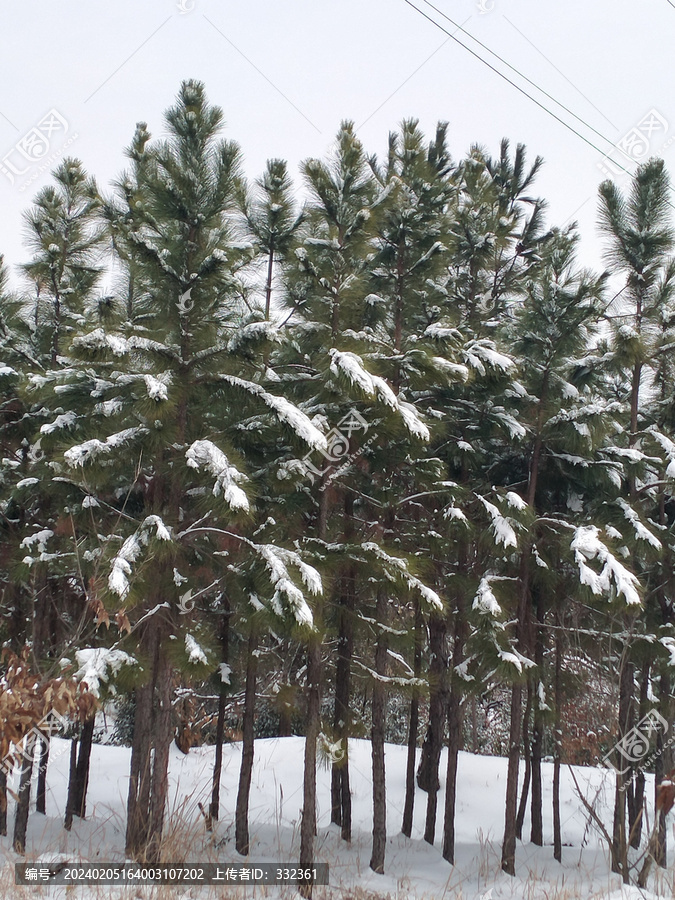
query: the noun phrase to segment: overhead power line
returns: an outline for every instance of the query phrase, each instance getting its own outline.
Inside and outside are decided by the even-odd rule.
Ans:
[[[469,32],[461,25],[457,23],[450,17],[428,0],[423,0],[424,3],[465,34],[472,40],[512,71],[575,119],[603,140],[610,144],[614,148],[616,148],[614,141],[612,141],[582,118],[533,81],[527,76],[497,53],[490,48]]]
[[[532,95],[455,36],[421,9],[409,0],[403,0],[406,4],[462,47],[479,61],[531,101],[602,156],[608,155],[585,136]],[[629,176],[633,174],[620,163],[612,161],[616,166]],[[616,145],[600,134],[603,139],[615,147]],[[580,121],[587,127],[595,131],[582,120],[575,116]]]

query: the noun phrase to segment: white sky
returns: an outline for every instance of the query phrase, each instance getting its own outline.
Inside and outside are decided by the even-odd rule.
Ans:
[[[26,172],[13,183],[0,171],[0,250],[12,267],[28,258],[22,244],[21,212],[49,178],[38,170],[71,139],[67,152],[81,159],[103,188],[124,168],[123,148],[129,144],[136,122],[144,119],[155,136],[161,132],[163,110],[171,104],[182,78],[203,79],[210,99],[224,108],[227,134],[242,146],[247,174],[255,178],[270,156],[286,158],[296,178],[300,159],[326,153],[342,118],[354,119],[368,152],[385,152],[387,135],[404,117],[416,116],[430,137],[439,118],[450,121],[449,140],[453,156],[460,156],[476,141],[497,155],[501,137],[526,144],[530,159],[542,154],[546,165],[537,182],[537,193],[549,200],[549,221],[558,225],[573,217],[581,224],[583,262],[601,266],[600,245],[595,226],[600,155],[400,0],[314,0],[223,2],[216,0],[23,0],[20,4],[4,1],[0,14],[0,160]],[[610,140],[619,141],[653,109],[657,112],[647,154],[663,155],[672,172],[675,167],[675,99],[672,57],[675,33],[675,8],[666,0],[563,0],[432,0],[436,6]],[[53,132],[47,154],[36,164],[19,155],[15,145],[53,109],[68,123],[68,134]],[[605,151],[611,147],[459,32],[457,36]],[[455,28],[421,0],[413,1],[450,31]],[[647,148],[633,145],[633,155],[640,156]]]

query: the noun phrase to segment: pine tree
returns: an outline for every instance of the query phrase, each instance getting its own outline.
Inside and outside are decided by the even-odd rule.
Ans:
[[[247,448],[247,429],[239,424],[254,415],[272,419],[308,446],[325,446],[325,439],[293,405],[242,376],[256,369],[240,355],[247,336],[242,323],[238,271],[251,257],[231,242],[229,212],[233,204],[239,152],[234,144],[216,139],[223,118],[219,109],[208,105],[201,84],[185,82],[176,105],[166,114],[169,137],[150,147],[142,140],[144,163],[122,181],[118,203],[121,216],[127,197],[136,196],[134,227],[129,232],[138,287],[136,315],[131,323],[119,305],[103,328],[90,319],[71,344],[72,362],[68,369],[51,374],[46,385],[75,407],[68,420],[68,432],[60,441],[62,470],[97,507],[90,552],[98,557],[98,576],[88,590],[92,601],[109,607],[125,631],[146,679],[136,687],[136,709],[128,805],[127,852],[139,858],[158,859],[166,804],[168,753],[172,735],[171,682],[176,665],[191,673],[213,664],[206,635],[180,612],[193,593],[216,593],[228,570],[225,566],[201,566],[201,561],[225,550],[242,556],[241,565],[275,589],[270,600],[277,612],[311,626],[312,616],[296,580],[303,577],[313,592],[321,589],[318,575],[293,552],[257,543],[246,535],[247,516],[254,516],[253,503],[242,486],[249,479],[235,462]],[[111,534],[98,548],[97,533]]]
[[[654,337],[673,276],[670,259],[673,250],[675,237],[670,221],[669,182],[662,160],[651,160],[637,169],[627,196],[623,196],[615,184],[608,181],[600,185],[600,226],[607,238],[607,259],[615,271],[626,277],[626,283],[621,293],[620,324],[614,333],[616,366],[622,368],[629,380],[629,421],[627,431],[627,451],[639,459],[640,433],[646,425],[640,414],[641,397],[649,380],[649,367]],[[628,792],[629,832],[635,824],[638,810],[642,808],[643,782],[636,784],[638,794],[637,807],[630,795],[633,790],[632,775],[617,774],[614,817],[614,871],[618,860],[626,858],[626,801]],[[620,740],[630,730],[633,699],[633,662],[626,655],[620,678],[619,727]],[[636,465],[628,465],[628,500],[633,507],[650,501],[648,493],[640,503]],[[671,615],[667,612],[662,621],[664,625],[671,624]],[[650,566],[647,561],[645,575],[648,579]]]
[[[523,500],[536,515],[564,515],[568,511],[558,509],[561,486],[559,470],[566,454],[584,456],[589,453],[592,430],[598,431],[594,407],[574,383],[575,362],[588,346],[600,313],[599,305],[606,276],[596,277],[589,272],[577,272],[574,267],[574,252],[577,239],[571,227],[563,232],[554,231],[540,250],[541,261],[527,283],[522,302],[515,303],[512,318],[513,352],[520,361],[523,396],[529,409],[522,410],[520,419],[528,429],[528,440],[520,463]],[[525,543],[520,566],[521,612],[524,617],[523,650],[535,663],[528,681],[528,701],[522,728],[526,735],[529,710],[533,711],[532,743],[525,748],[532,789],[531,841],[542,845],[542,802],[541,759],[546,705],[543,669],[546,635],[543,625],[547,610],[545,597],[550,595],[551,583],[541,574],[547,571],[546,525],[543,529],[535,522],[530,539]],[[528,782],[527,774],[517,821],[522,823]],[[562,484],[570,491],[574,482],[573,471],[565,474]]]
[[[296,216],[291,180],[287,172],[287,164],[283,159],[268,160],[264,175],[255,183],[256,193],[252,197],[243,184],[239,190],[239,203],[245,218],[248,229],[255,239],[257,252],[264,258],[266,271],[264,289],[264,319],[270,321],[272,309],[272,296],[274,281],[275,267],[286,260],[293,246],[296,234],[303,221],[302,214]]]

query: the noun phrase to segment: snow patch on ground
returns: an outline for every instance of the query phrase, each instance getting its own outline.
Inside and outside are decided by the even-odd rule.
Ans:
[[[353,795],[353,840],[349,845],[341,840],[339,828],[330,825],[330,770],[320,766],[317,775],[318,825],[315,861],[329,863],[331,888],[315,890],[316,900],[347,900],[353,889],[397,900],[478,900],[487,896],[494,900],[652,900],[672,895],[673,868],[656,872],[657,892],[622,887],[619,877],[610,872],[607,850],[587,819],[566,766],[561,772],[562,866],[553,859],[551,803],[552,763],[543,763],[544,847],[518,841],[515,879],[504,874],[499,866],[507,760],[461,752],[459,762],[455,866],[450,866],[441,856],[441,813],[433,847],[423,841],[427,795],[417,788],[411,840],[400,835],[404,796],[406,747],[386,745],[387,787],[387,845],[384,876],[369,870],[372,822],[371,747],[366,740],[349,741],[350,776]],[[130,749],[98,744],[93,746],[87,820],[76,819],[70,834],[61,827],[65,808],[70,742],[53,738],[48,775],[47,816],[30,812],[25,862],[57,852],[68,860],[124,861],[124,829]],[[242,863],[234,848],[234,815],[242,744],[224,744],[220,821],[207,833],[197,804],[209,805],[214,747],[193,748],[186,756],[171,744],[168,822],[186,862]],[[250,808],[251,853],[246,863],[269,861],[288,862],[298,859],[304,738],[294,737],[256,740]],[[574,772],[587,798],[598,796],[598,811],[610,828],[614,775],[603,768],[578,768]],[[7,897],[25,897],[13,884],[13,863],[21,859],[10,849],[14,801],[9,799],[9,837],[0,838],[0,861],[7,860],[3,876]],[[265,889],[241,886],[231,893],[236,899],[294,897],[290,889]],[[81,899],[131,897],[118,888],[82,889],[67,894]],[[166,889],[166,896],[212,897],[225,895],[210,889]],[[66,888],[30,888],[30,896],[66,897]],[[437,804],[442,812],[447,757],[441,759],[441,790]],[[133,896],[158,897],[148,888],[141,888]],[[653,777],[648,775],[647,796],[653,798]],[[530,823],[527,815],[522,833],[529,835]],[[9,783],[16,790],[17,772]]]

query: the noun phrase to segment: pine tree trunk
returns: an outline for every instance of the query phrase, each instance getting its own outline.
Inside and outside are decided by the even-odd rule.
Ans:
[[[247,651],[246,677],[243,723],[242,758],[236,807],[235,826],[235,841],[237,852],[244,856],[249,854],[249,825],[248,821],[249,801],[254,758],[254,731],[256,692],[258,635],[256,625],[251,623]]]
[[[72,828],[75,803],[76,781],[77,757],[78,741],[78,737],[73,737],[70,744],[69,765],[69,776],[67,792],[66,807],[64,823],[64,828],[69,832]]]
[[[516,680],[512,686],[510,718],[509,748],[508,759],[505,810],[505,824],[501,863],[503,871],[515,877],[516,831],[516,826],[521,735],[522,699],[522,684]],[[530,587],[529,552],[525,551],[521,556],[520,592],[518,613],[517,642],[518,648],[521,653],[527,652],[525,646],[529,613]],[[535,481],[531,479],[530,488],[532,500]]]
[[[645,777],[644,770],[640,767],[635,780],[635,790],[633,800],[629,808],[629,843],[632,848],[639,850],[642,834],[645,786]],[[651,662],[645,660],[642,667],[640,683],[640,694],[638,720],[641,720],[648,710],[648,694]]]
[[[273,282],[274,262],[274,249],[273,244],[270,247],[268,257],[268,266],[265,293],[265,319],[270,320],[272,287]]]
[[[150,805],[150,827],[147,854],[148,861],[153,864],[159,863],[168,791],[168,770],[170,751],[173,738],[171,695],[172,691],[171,682],[172,674],[170,661],[163,654],[159,660],[159,675],[157,687],[157,707],[155,715],[154,742],[154,753]]]
[[[562,846],[560,800],[560,782],[562,743],[562,640],[561,634],[562,620],[559,611],[559,607],[555,610],[555,664],[554,687],[554,737],[553,802],[553,811],[554,857],[558,862],[562,862]]]
[[[529,735],[529,724],[532,712],[533,696],[533,687],[530,679],[527,686],[527,697],[525,711],[523,716],[522,735],[522,743],[524,751],[524,756],[525,768],[523,782],[516,820],[516,835],[517,839],[522,839],[522,833],[529,794],[532,771],[532,760],[531,745]]]
[[[531,832],[530,841],[537,846],[543,846],[543,823],[542,792],[542,781],[541,766],[543,746],[543,724],[541,712],[538,708],[535,712],[531,753],[532,791],[531,814]]]
[[[463,710],[461,691],[461,682],[457,674],[457,667],[464,661],[464,648],[468,626],[466,619],[466,603],[463,593],[458,593],[455,602],[452,666],[450,674],[450,686],[448,702],[448,759],[447,763],[442,856],[453,865],[455,860],[455,814],[459,752],[462,747],[463,719]],[[462,572],[466,570],[466,548],[462,548],[459,568]]]
[[[344,797],[350,798],[348,758],[348,741],[350,713],[350,681],[351,659],[353,651],[353,629],[352,618],[355,598],[349,586],[340,600],[338,644],[335,687],[334,729],[335,740],[340,742],[340,747],[344,754],[340,761],[333,762],[331,776],[331,822],[341,826],[342,839],[351,841],[351,803],[348,801],[346,810],[344,804]],[[353,574],[348,577],[353,583]]]
[[[7,775],[4,769],[0,769],[0,836],[7,836]]]
[[[505,813],[505,826],[502,850],[502,869],[511,876],[515,876],[516,829],[516,814],[518,783],[518,775],[520,752],[522,701],[522,686],[519,682],[512,685],[511,704],[511,722],[510,726]]]
[[[308,693],[303,786],[303,802],[301,825],[300,868],[310,867],[314,860],[314,840],[316,832],[316,780],[317,744],[320,728],[320,695],[321,647],[319,635],[312,635],[309,639],[307,669],[307,689]],[[299,889],[300,895],[309,899],[312,895],[312,884],[300,884]]]
[[[307,706],[303,782],[303,804],[300,831],[300,868],[311,867],[314,860],[314,841],[317,830],[316,805],[316,779],[317,743],[320,730],[321,679],[321,660],[322,638],[320,628],[322,609],[317,601],[314,617],[314,625],[317,630],[309,636],[307,650]],[[318,535],[320,540],[326,540],[329,509],[328,500],[328,491],[323,491],[319,500]],[[312,898],[312,883],[303,883],[298,886],[301,897]],[[326,484],[322,478],[322,488]]]
[[[222,767],[223,748],[225,713],[227,701],[221,680],[217,718],[215,742],[215,752],[214,767],[212,779],[212,792],[209,810],[208,825],[210,831],[213,822],[218,821],[220,808],[220,790]],[[226,664],[229,662],[229,621],[230,609],[229,602],[225,599],[223,605],[223,614],[220,633],[221,649],[221,661]]]
[[[88,786],[93,735],[95,722],[95,718],[91,717],[82,725],[76,771],[75,787],[73,801],[73,814],[85,819],[86,813],[86,798]]]
[[[617,764],[612,845],[612,871],[621,875],[625,883],[629,883],[628,876],[626,829],[626,794],[632,782],[632,774],[630,770],[624,771],[627,766],[626,760],[617,752]],[[619,742],[629,732],[631,725],[633,693],[633,665],[628,661],[625,652],[621,663],[619,705]]]
[[[351,793],[350,788],[348,743],[351,716],[350,712],[351,692],[351,667],[353,651],[353,619],[356,596],[356,575],[353,566],[349,566],[342,580],[342,589],[339,599],[339,619],[335,691],[334,728],[334,740],[339,741],[343,757],[332,764],[331,799],[331,822],[341,826],[341,835],[344,840],[351,841]],[[346,492],[344,500],[344,539],[347,544],[353,539],[354,498],[352,492]]]
[[[457,780],[459,753],[461,742],[463,723],[463,708],[461,704],[461,698],[456,687],[451,687],[448,704],[448,727],[449,731],[444,820],[443,846],[442,855],[449,863],[454,864],[455,848],[455,815]]]
[[[226,696],[222,692],[219,697],[216,727],[215,744],[214,767],[212,777],[212,787],[211,798],[207,823],[207,829],[212,830],[213,822],[218,821],[220,808],[220,789],[222,769],[224,730],[225,712],[227,700]]]
[[[378,635],[375,653],[375,671],[379,677],[373,683],[371,740],[372,756],[373,798],[373,836],[370,869],[379,874],[384,874],[386,842],[386,793],[385,770],[385,729],[386,707],[386,683],[381,679],[386,678],[388,641],[386,632],[382,629]],[[379,625],[386,625],[387,601],[386,591],[379,589],[376,606],[376,618]]]
[[[16,806],[13,840],[13,848],[16,853],[25,854],[26,833],[29,813],[31,782],[36,742],[36,736],[31,731],[25,739],[24,752],[22,757],[18,795]]]
[[[152,661],[149,681],[135,692],[137,697],[131,758],[127,815],[126,849],[127,855],[139,861],[155,863],[159,858],[168,786],[168,759],[172,739],[171,716],[171,666],[162,644],[160,626],[153,618],[142,637],[141,648]]]
[[[541,763],[543,751],[544,727],[543,714],[538,687],[544,683],[544,664],[545,654],[543,625],[545,612],[543,598],[537,590],[535,596],[536,615],[535,652],[534,660],[537,668],[538,678],[537,692],[534,701],[534,716],[531,755],[532,798],[531,809],[531,842],[537,846],[543,846],[543,808]]]
[[[430,653],[429,676],[430,687],[429,722],[418,773],[418,785],[428,792],[424,840],[433,845],[435,838],[438,792],[440,787],[439,772],[440,759],[445,729],[446,707],[446,674],[447,666],[446,623],[444,617],[436,612],[432,612],[429,619],[429,643]]]
[[[412,690],[409,719],[406,772],[406,786],[402,829],[402,833],[410,839],[412,831],[415,791],[415,768],[419,723],[419,689],[416,684]],[[414,602],[414,649],[413,672],[415,680],[421,679],[422,644],[422,628],[423,624],[419,598],[415,597]]]
[[[664,746],[664,733],[660,728],[657,732],[657,750],[663,751],[657,755],[655,762],[655,780],[654,785],[655,793],[654,804],[656,809],[656,804],[658,787],[667,772],[671,771],[673,767],[673,755],[671,746]],[[667,868],[667,842],[666,819],[667,813],[661,808],[658,818],[658,824],[655,842],[655,860],[658,866],[663,868]],[[659,683],[659,697],[661,712],[672,728],[673,717],[672,712],[671,681],[669,672],[662,672]]]
[[[40,751],[36,799],[36,812],[46,815],[46,780],[49,757],[50,743],[46,738],[42,738],[40,742]]]

